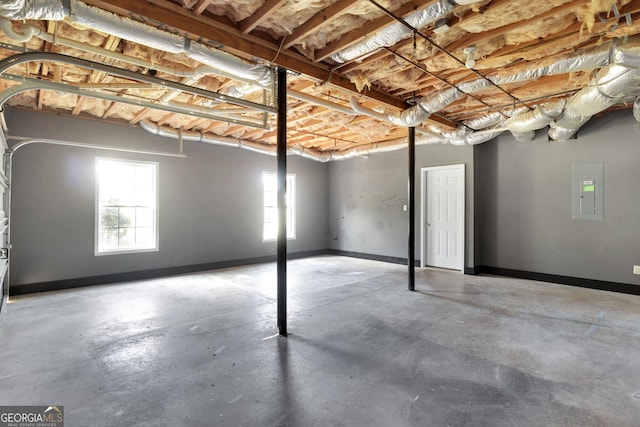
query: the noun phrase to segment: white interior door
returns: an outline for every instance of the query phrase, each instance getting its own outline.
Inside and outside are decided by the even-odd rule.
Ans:
[[[448,166],[428,168],[422,168],[422,175],[423,202],[422,211],[422,266],[430,266],[464,271],[464,233],[465,211],[464,201],[465,195],[465,164]]]

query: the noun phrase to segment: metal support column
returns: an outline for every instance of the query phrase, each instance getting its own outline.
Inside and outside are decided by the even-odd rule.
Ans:
[[[408,239],[408,291],[415,291],[415,130],[414,126],[409,128],[408,149],[408,204],[409,216]]]
[[[286,183],[287,179],[286,152],[287,140],[286,142],[287,112],[286,104],[287,100],[287,81],[286,70],[282,68],[278,68],[277,73],[277,105],[278,109],[277,118],[277,195],[278,217],[277,252],[277,321],[278,331],[281,336],[287,336],[287,238],[286,231],[287,227],[286,220]]]

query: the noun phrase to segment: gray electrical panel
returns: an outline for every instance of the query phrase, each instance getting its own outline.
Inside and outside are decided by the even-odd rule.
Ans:
[[[583,164],[573,165],[572,172],[572,219],[603,220],[603,187],[603,163],[597,163],[595,164]]]

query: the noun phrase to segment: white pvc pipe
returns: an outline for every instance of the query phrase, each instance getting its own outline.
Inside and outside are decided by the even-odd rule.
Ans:
[[[7,136],[7,139],[21,141],[10,148],[10,158],[20,148],[24,146],[36,143],[41,143],[76,147],[112,151],[151,155],[169,157],[186,158],[185,154],[178,153],[164,152],[149,150],[144,150],[122,147],[117,147],[77,142],[40,138],[34,138],[15,136]]]
[[[28,25],[23,26],[20,33],[13,29],[13,25],[11,21],[4,19],[0,18],[0,29],[10,38],[16,41],[21,43],[25,43],[29,41],[35,35],[40,33],[42,31],[40,29],[34,26]]]

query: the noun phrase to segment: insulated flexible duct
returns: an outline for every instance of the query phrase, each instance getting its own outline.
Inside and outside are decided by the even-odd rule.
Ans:
[[[144,130],[155,135],[177,139],[181,138],[185,141],[192,141],[215,145],[239,148],[251,151],[274,156],[276,155],[275,147],[268,146],[250,141],[229,137],[217,136],[190,131],[181,131],[170,127],[160,126],[152,122],[143,120],[139,123]]]
[[[496,131],[478,132],[474,132],[467,135],[461,138],[457,139],[453,139],[448,142],[454,145],[475,145],[483,143],[491,140],[498,136],[504,132],[504,130],[494,130]]]
[[[480,144],[488,141],[496,137],[505,131],[505,129],[499,128],[476,132],[461,132],[457,134],[450,134],[437,137],[431,136],[416,138],[416,145],[447,144],[455,145],[459,146]]]
[[[507,120],[504,124],[520,141],[531,137],[531,132],[551,124],[550,139],[568,139],[593,115],[617,103],[625,93],[637,89],[640,84],[638,76],[640,65],[640,38],[636,36],[620,46],[612,45],[592,49],[582,54],[508,76],[489,76],[490,80],[498,85],[521,82],[545,76],[598,68],[608,65],[591,85],[577,93],[568,104],[561,102],[545,105],[527,113],[521,113]],[[461,98],[464,94],[479,91],[488,87],[490,83],[484,79],[478,79],[437,93],[429,97],[423,98],[418,104],[399,113],[387,114],[383,119],[399,126],[414,127],[420,124],[432,114]],[[359,106],[356,100],[352,99],[352,107],[357,111],[380,119],[380,113],[371,114],[371,110]],[[561,118],[554,124],[554,120],[562,113]]]
[[[62,20],[68,14],[68,2],[52,0],[3,0],[0,6],[0,16],[16,20],[40,19],[45,20]],[[66,9],[64,3],[67,3]]]
[[[516,141],[521,142],[528,142],[532,141],[535,137],[535,132],[536,131],[533,130],[529,131],[521,132],[511,131],[512,135]]]
[[[640,96],[635,100],[633,108],[633,114],[635,118],[639,123],[640,121]]]
[[[13,0],[0,6],[0,17],[17,20],[22,19],[61,20],[67,17],[73,21],[93,29],[109,34],[152,48],[173,53],[182,53],[197,61],[219,70],[229,76],[235,76],[244,81],[250,81],[264,88],[270,88],[272,84],[272,73],[270,67],[266,66],[251,64],[223,51],[213,49],[184,37],[155,28],[150,26],[85,4],[77,0]]]
[[[250,141],[234,138],[220,136],[206,135],[198,132],[186,131],[181,132],[177,129],[158,125],[149,121],[141,121],[140,124],[143,129],[155,135],[177,139],[181,137],[183,141],[192,141],[216,145],[240,148],[255,152],[274,156],[277,153],[275,147],[268,146]],[[326,152],[300,147],[287,147],[287,155],[297,155],[314,161],[325,162],[339,160],[344,160],[356,157],[365,157],[371,154],[398,150],[406,147],[406,138],[368,145],[356,147],[340,152]]]
[[[152,63],[146,60],[126,55],[59,36],[41,32],[38,27],[31,25],[24,25],[18,30],[14,29],[11,21],[0,18],[0,28],[8,36],[16,41],[27,42],[34,36],[50,43],[69,47],[146,68],[153,68],[159,71],[184,78],[182,84],[191,85],[203,76],[211,74],[221,75],[240,80],[244,79],[237,74],[223,72],[219,69],[215,69],[207,65],[201,65],[193,70],[183,70]],[[309,103],[338,111],[350,115],[357,115],[355,110],[296,90],[288,89],[287,93],[289,97],[301,100]],[[234,97],[233,89],[237,90],[236,95],[255,91],[255,85],[246,85],[244,86],[231,86],[229,92]],[[162,97],[161,102],[166,103],[176,96],[178,92],[172,92]],[[250,90],[245,88],[251,86]]]
[[[563,114],[552,124],[549,133],[549,139],[557,141],[566,140],[574,136],[578,129],[594,115],[616,104],[629,93],[640,87],[640,45],[637,36],[626,45],[613,50],[612,59],[612,64],[602,69],[596,78],[592,79],[590,85],[574,95],[568,102]]]
[[[504,123],[509,129],[520,137],[551,123],[550,138],[555,139],[568,139],[593,115],[618,102],[623,94],[635,89],[640,85],[638,73],[640,58],[639,37],[631,37],[623,46],[599,47],[578,55],[508,76],[488,76],[492,82],[499,85],[526,81],[545,76],[599,68],[610,64],[591,85],[572,97],[557,124],[550,121],[566,106],[560,103],[517,115]],[[266,87],[272,84],[272,73],[269,67],[251,64],[233,56],[138,22],[88,6],[76,0],[5,0],[0,7],[0,16],[12,19],[62,19],[66,16],[84,25],[157,49],[173,52],[181,52],[223,73],[227,73],[241,80],[254,82],[258,86]],[[384,115],[362,107],[352,99],[353,109],[358,113],[370,115],[404,127],[416,126],[427,118],[468,93],[480,91],[490,86],[490,82],[484,79],[478,79],[424,98],[416,105],[399,114]],[[298,154],[321,161],[335,160],[355,155],[405,147],[403,140],[394,144],[390,142],[364,149],[359,147],[353,151],[347,150],[339,155],[328,156],[324,153],[298,149]],[[444,134],[436,141],[455,144],[479,143],[498,131],[489,129],[485,132]],[[27,29],[20,34],[5,22],[0,24],[7,34],[18,40],[27,40],[39,30]],[[430,20],[448,8],[442,1],[432,5],[431,13],[426,14]],[[636,101],[633,112],[637,119],[639,114]],[[474,0],[456,2],[460,4],[474,3]],[[434,144],[434,137],[428,137],[428,142]],[[468,126],[475,130],[483,127]],[[413,19],[418,19],[418,11]]]
[[[549,124],[557,117],[561,114],[566,103],[564,100],[560,102],[543,104],[536,106],[532,111],[523,111],[516,114],[511,117],[504,122],[503,126],[514,132],[524,133],[541,129]]]
[[[331,59],[339,63],[347,62],[372,52],[382,47],[389,47],[394,45],[400,41],[410,37],[414,34],[409,28],[398,22],[396,22],[391,25],[381,30],[372,36],[366,38],[362,41],[347,48],[335,54],[331,55]],[[439,0],[422,10],[415,12],[404,19],[405,22],[414,28],[420,29],[445,17],[454,10],[456,5],[464,5],[476,3],[483,0]]]
[[[578,129],[584,125],[588,121],[590,117],[586,117],[579,114],[574,109],[570,108],[563,113],[561,120],[557,122],[551,122],[548,134],[549,139],[555,141],[561,141],[569,139],[576,133]]]
[[[463,97],[465,93],[473,93],[489,88],[492,82],[498,85],[518,83],[537,79],[541,77],[592,69],[601,67],[613,61],[626,59],[624,52],[628,50],[635,50],[637,47],[616,47],[611,53],[609,45],[590,50],[582,54],[557,61],[551,64],[533,68],[508,76],[490,75],[485,79],[478,79],[461,84],[456,87],[440,91],[433,95],[421,99],[418,104],[400,113],[389,114],[388,121],[404,127],[416,126],[428,118],[430,114],[437,112],[454,102]]]

